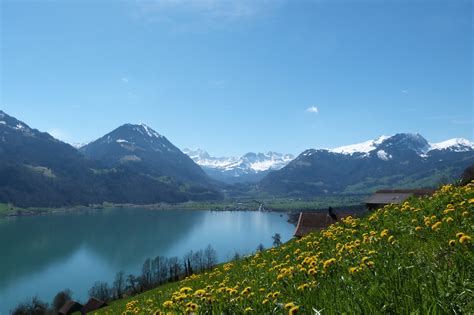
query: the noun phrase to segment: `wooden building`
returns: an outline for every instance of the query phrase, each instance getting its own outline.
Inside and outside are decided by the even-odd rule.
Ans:
[[[81,310],[81,314],[86,314],[93,311],[97,310],[106,306],[107,306],[107,303],[104,301],[91,297],[88,301],[82,308]]]
[[[71,314],[76,312],[80,312],[82,310],[83,306],[83,305],[75,301],[68,301],[59,309],[58,314],[63,315]]]
[[[389,190],[379,190],[375,192],[372,196],[365,201],[367,209],[372,210],[377,209],[389,204],[401,204],[412,196],[419,197],[433,194],[435,190],[431,189],[397,189]]]
[[[300,212],[298,222],[293,236],[300,238],[310,233],[315,232],[327,227],[332,224],[338,220],[333,219],[329,213],[325,211],[310,211],[306,212]],[[355,210],[353,211],[338,211],[335,213],[338,219],[351,215],[352,216],[356,216],[360,214],[360,211]]]

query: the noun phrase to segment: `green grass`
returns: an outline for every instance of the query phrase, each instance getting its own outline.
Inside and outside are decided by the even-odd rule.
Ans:
[[[331,226],[325,230],[245,258],[239,261],[218,266],[211,271],[154,289],[137,296],[113,302],[109,307],[99,310],[98,314],[151,314],[156,312],[187,313],[239,314],[247,312],[257,314],[282,314],[296,312],[313,315],[317,309],[324,314],[369,314],[382,313],[405,314],[474,314],[474,256],[471,238],[474,226],[474,185],[459,188],[446,185],[431,198],[411,199],[403,205],[386,207],[361,218],[348,218]]]

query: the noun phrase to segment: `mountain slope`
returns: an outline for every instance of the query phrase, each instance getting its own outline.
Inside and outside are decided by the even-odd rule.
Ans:
[[[135,125],[129,124],[125,124],[93,142],[86,145],[79,150],[85,155],[92,160],[99,161],[104,167],[116,167],[128,170],[132,172],[146,174],[150,176],[159,177],[163,176],[173,178],[180,181],[190,182],[205,185],[209,184],[209,179],[201,168],[163,136],[144,124]]]
[[[160,163],[163,174],[157,171],[152,171],[153,163],[128,166],[121,166],[116,163],[89,159],[73,147],[58,140],[47,134],[31,128],[24,123],[0,111],[0,203],[12,203],[18,206],[50,207],[74,205],[83,205],[106,202],[144,204],[162,202],[179,202],[191,200],[213,199],[220,198],[219,192],[211,187],[184,182],[180,179],[198,182],[208,180],[203,171],[186,156],[175,149],[174,153],[175,163],[183,166],[183,170],[190,170],[188,175],[182,177],[171,167],[173,163]],[[167,140],[160,139],[160,143],[167,144]],[[167,148],[173,151],[173,146],[169,144]],[[171,171],[164,173],[169,165]],[[145,161],[149,158],[140,154]],[[185,167],[190,164],[193,169]],[[142,140],[137,138],[137,142]]]
[[[450,140],[440,143],[431,144],[419,134],[397,134],[390,137],[383,136],[377,139],[358,144],[332,149],[308,150],[304,152],[282,169],[268,174],[259,184],[259,189],[270,194],[309,195],[340,193],[357,193],[370,192],[376,189],[386,187],[412,187],[435,186],[445,181],[458,179],[463,169],[474,162],[474,144],[464,139],[458,139]]]
[[[230,184],[234,183],[257,182],[263,178],[267,174],[271,171],[280,169],[289,163],[295,157],[289,154],[283,154],[274,152],[260,153],[254,153],[250,152],[240,157],[211,157],[207,152],[200,149],[194,150],[185,149],[182,151],[189,156],[212,178]]]

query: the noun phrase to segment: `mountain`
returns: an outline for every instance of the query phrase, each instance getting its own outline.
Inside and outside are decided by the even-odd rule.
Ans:
[[[455,180],[459,178],[464,168],[474,163],[474,143],[462,138],[448,140],[438,143],[430,143],[419,134],[400,133],[389,137],[383,136],[376,139],[357,144],[330,149],[314,149],[306,150],[281,170],[269,173],[259,184],[259,190],[271,194],[282,194],[306,196],[311,195],[350,193],[367,193],[381,188],[398,187],[426,187],[435,186],[441,183]]]
[[[140,161],[126,155],[120,157],[120,148],[111,151],[109,162],[106,158],[109,146],[105,145],[101,150],[100,140],[89,146],[87,153],[94,158],[89,158],[75,148],[56,139],[47,133],[40,132],[0,110],[0,203],[12,203],[18,206],[50,207],[76,205],[83,205],[106,202],[144,204],[162,202],[179,202],[191,200],[213,199],[220,198],[220,192],[207,184],[208,178],[193,161],[179,151],[162,136],[155,140],[149,140],[150,134],[142,134],[142,140],[137,134],[135,149],[129,155],[136,156]],[[155,164],[149,161],[150,157],[146,154],[147,148],[146,143],[155,150],[159,144],[166,145],[168,159],[175,158],[175,162],[163,161],[156,169],[152,169]],[[156,136],[149,128],[141,127],[142,132],[147,129],[152,136]],[[179,165],[184,169],[181,173],[176,170]],[[182,174],[189,171],[188,175]],[[170,171],[165,170],[169,167]]]
[[[282,168],[295,158],[290,154],[283,154],[274,152],[260,153],[248,153],[240,157],[211,157],[206,151],[199,149],[195,150],[185,149],[183,151],[192,159],[212,178],[229,184],[249,182],[257,182],[272,170],[278,170]]]
[[[94,201],[89,197],[93,192],[93,173],[90,168],[90,164],[75,148],[56,139],[48,134],[29,127],[29,126],[0,110],[0,202],[12,202],[18,205],[29,206],[35,205],[40,206],[50,206],[64,204],[75,204],[83,201],[86,203]]]
[[[120,168],[129,170],[131,172],[145,174],[149,176],[173,178],[180,181],[188,182],[205,185],[209,184],[209,179],[200,167],[190,158],[176,147],[167,139],[146,125],[142,124],[135,125],[131,124],[125,124],[93,142],[83,146],[80,150],[86,157],[99,162],[105,167],[110,168]]]

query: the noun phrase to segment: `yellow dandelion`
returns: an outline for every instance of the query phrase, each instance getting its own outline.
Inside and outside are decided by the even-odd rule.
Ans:
[[[288,302],[290,303],[286,303],[284,306],[284,308],[288,310],[294,307],[295,306],[297,306],[292,302]]]
[[[465,235],[463,232],[458,232],[456,235],[457,238],[460,238]]]
[[[462,216],[464,217],[468,217],[469,216],[469,212],[468,211],[464,211],[463,213],[462,211]]]
[[[467,235],[463,235],[459,240],[460,243],[463,244],[466,242],[469,242],[471,239],[471,237]]]
[[[295,306],[289,310],[288,314],[291,315],[296,314],[298,312],[299,308],[299,306]]]
[[[456,243],[456,241],[454,240],[449,240],[449,244],[450,246],[454,246]]]
[[[417,226],[415,229],[415,231],[421,231],[423,228],[421,226]]]
[[[437,222],[436,223],[432,225],[431,229],[435,231],[439,230],[441,228],[441,224],[443,224],[439,221]]]

